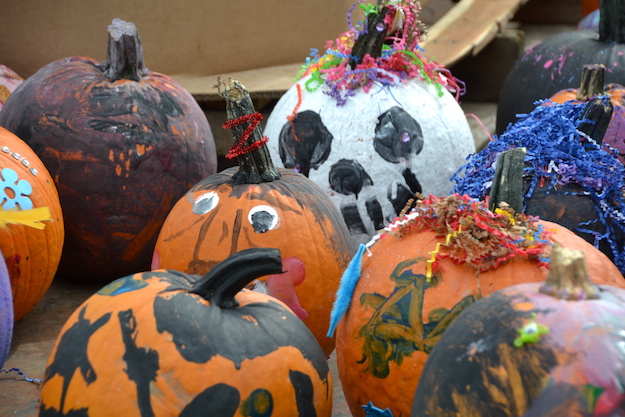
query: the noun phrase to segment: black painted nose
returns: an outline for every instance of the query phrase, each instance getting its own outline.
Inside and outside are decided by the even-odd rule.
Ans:
[[[295,170],[308,177],[311,169],[317,169],[328,157],[330,153],[333,137],[327,128],[323,123],[320,116],[314,111],[307,110],[296,114],[293,120],[286,122],[279,135],[279,148],[280,156],[284,166]]]
[[[357,198],[364,185],[373,185],[373,182],[365,170],[357,161],[346,159],[342,159],[331,166],[328,179],[331,189],[337,192],[346,195],[354,194]]]
[[[409,159],[412,154],[417,154],[421,152],[424,143],[422,130],[419,124],[410,114],[400,107],[395,106],[378,116],[378,123],[375,130],[374,147],[375,151],[383,158],[387,161],[393,163],[400,163],[402,158]]]

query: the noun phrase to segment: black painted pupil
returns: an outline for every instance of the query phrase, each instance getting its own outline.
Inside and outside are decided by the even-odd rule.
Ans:
[[[255,232],[260,233],[264,233],[270,230],[272,225],[274,221],[274,215],[266,211],[260,210],[251,215],[251,223],[253,227]]]
[[[374,147],[375,151],[383,158],[387,161],[393,163],[399,163],[403,159],[409,159],[412,154],[417,154],[421,152],[424,143],[422,130],[419,124],[410,114],[400,107],[394,106],[382,114],[378,118],[378,123],[375,130]]]

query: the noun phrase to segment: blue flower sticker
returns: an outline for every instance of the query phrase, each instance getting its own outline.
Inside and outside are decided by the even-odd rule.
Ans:
[[[0,184],[2,196],[3,206],[4,210],[14,209],[17,205],[22,210],[28,210],[33,208],[32,200],[28,197],[32,192],[32,187],[30,183],[23,179],[19,180],[17,172],[9,168],[4,168],[1,172]],[[11,195],[7,194],[7,189],[12,191]]]

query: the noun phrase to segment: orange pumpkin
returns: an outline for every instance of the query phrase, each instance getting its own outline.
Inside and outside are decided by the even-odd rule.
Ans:
[[[262,274],[279,273],[283,270],[278,249],[256,248],[234,254],[202,277],[164,270],[134,274],[115,281],[100,290],[75,311],[61,330],[48,361],[40,394],[40,416],[79,415],[94,417],[105,416],[285,416],[306,415],[330,417],[332,405],[332,381],[325,355],[306,326],[281,302],[267,295],[242,289],[246,283]]]
[[[64,240],[64,223],[58,194],[54,182],[45,166],[29,146],[14,134],[0,126],[0,169],[2,218],[9,214],[6,210],[24,210],[48,208],[50,213],[42,218],[51,220],[40,224],[44,227],[40,229],[24,224],[10,224],[0,228],[0,248],[9,271],[14,309],[14,321],[19,321],[40,301],[52,283],[60,261]]]
[[[195,274],[204,274],[231,254],[243,249],[257,247],[275,247],[281,249],[287,274],[267,277],[256,283],[257,287],[283,301],[307,324],[328,356],[334,348],[334,339],[326,336],[334,294],[338,288],[340,277],[352,254],[349,242],[349,233],[340,212],[321,188],[303,175],[289,169],[278,170],[274,167],[265,145],[239,156],[239,167],[232,167],[204,179],[191,188],[184,197],[177,202],[166,219],[156,242],[153,268],[168,268]],[[241,84],[232,80],[223,93],[227,100],[230,120],[253,114],[253,106],[247,92]],[[244,128],[236,125],[235,137],[242,137]],[[254,134],[260,135],[257,129]]]
[[[346,400],[354,416],[364,416],[363,407],[370,402],[380,409],[389,408],[394,416],[410,416],[412,398],[428,355],[446,329],[462,311],[477,300],[497,290],[519,283],[543,281],[548,273],[546,265],[552,242],[584,251],[589,268],[597,271],[598,282],[625,288],[625,280],[614,264],[601,252],[566,228],[521,214],[512,215],[508,210],[489,211],[486,202],[455,194],[441,199],[433,198],[419,201],[415,209],[389,226],[378,238],[369,243],[368,255],[362,255],[361,274],[356,284],[347,309],[336,330],[336,353],[338,369]]]

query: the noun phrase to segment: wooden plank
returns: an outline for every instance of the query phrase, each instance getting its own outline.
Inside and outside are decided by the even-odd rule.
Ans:
[[[463,58],[469,56],[474,56],[478,53],[501,31],[503,27],[528,0],[461,0],[447,13],[442,18],[429,28],[425,40],[421,45],[425,51],[425,55],[446,67],[450,67]]]

